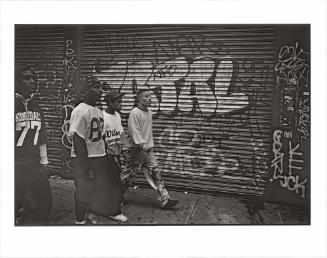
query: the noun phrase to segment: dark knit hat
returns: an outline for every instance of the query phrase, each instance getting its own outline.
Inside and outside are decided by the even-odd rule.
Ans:
[[[91,75],[88,75],[81,78],[81,86],[82,86],[81,88],[82,92],[86,92],[91,88],[95,86],[97,86],[101,85],[101,82],[95,77]]]

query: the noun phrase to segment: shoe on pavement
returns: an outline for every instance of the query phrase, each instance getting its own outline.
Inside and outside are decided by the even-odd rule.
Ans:
[[[166,210],[171,209],[176,205],[177,205],[179,201],[177,200],[175,200],[169,199],[167,203],[163,206],[162,205],[161,209]]]
[[[97,224],[98,221],[97,216],[97,215],[91,212],[88,212],[87,215],[86,221],[90,224]]]
[[[78,225],[85,225],[86,224],[86,220],[80,221],[75,220],[75,224]]]
[[[108,217],[115,221],[124,223],[128,221],[127,217],[121,213],[122,214],[119,214],[115,216],[110,216]]]

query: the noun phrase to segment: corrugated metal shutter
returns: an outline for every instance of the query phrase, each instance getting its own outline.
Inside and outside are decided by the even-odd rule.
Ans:
[[[33,67],[36,75],[36,93],[35,97],[43,110],[47,129],[48,145],[48,156],[50,163],[50,168],[60,173],[62,166],[62,148],[61,139],[62,133],[61,129],[62,123],[62,100],[63,78],[63,65],[64,41],[64,29],[53,26],[27,25],[17,25],[15,29],[15,39],[16,47],[15,51],[16,63],[24,63]]]
[[[82,34],[81,65],[82,73],[92,73],[109,87],[120,89],[127,94],[123,98],[122,117],[126,127],[128,113],[133,107],[135,90],[146,87],[152,90],[155,149],[164,180],[170,188],[183,189],[215,193],[220,192],[262,195],[267,181],[272,112],[272,92],[274,85],[274,28],[269,26],[242,25],[238,26],[216,25],[105,25],[105,26],[85,26]],[[142,181],[142,175],[135,180]]]

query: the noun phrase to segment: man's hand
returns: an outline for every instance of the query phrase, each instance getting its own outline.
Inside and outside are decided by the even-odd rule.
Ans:
[[[147,153],[151,151],[152,147],[151,147],[146,144],[143,145],[143,150]]]

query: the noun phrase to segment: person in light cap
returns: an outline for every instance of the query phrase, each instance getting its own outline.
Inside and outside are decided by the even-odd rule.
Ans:
[[[119,113],[121,109],[122,103],[122,98],[125,94],[117,91],[117,90],[112,89],[105,95],[104,99],[107,104],[107,109],[103,111],[104,121],[104,137],[108,162],[108,171],[110,178],[110,194],[111,200],[110,205],[113,206],[120,207],[122,200],[122,185],[120,179],[121,169],[121,165],[120,156],[122,152],[126,150],[126,139],[123,127],[121,121],[121,117]],[[127,222],[127,217],[121,213],[111,217],[113,219],[120,222]]]
[[[15,77],[15,170],[15,225],[42,225],[46,224],[52,203],[52,197],[51,190],[48,179],[50,175],[48,165],[49,163],[47,153],[45,123],[44,116],[42,110],[38,104],[33,98],[36,84],[35,75],[32,69],[28,65],[22,64],[16,64]]]
[[[130,112],[128,122],[128,141],[127,164],[126,168],[122,173],[121,178],[124,190],[127,190],[130,183],[131,178],[140,171],[143,172],[148,182],[157,193],[159,197],[161,209],[171,209],[176,206],[178,200],[171,199],[165,186],[153,151],[154,145],[152,127],[152,113],[150,108],[151,104],[151,94],[149,89],[142,89],[137,92],[135,106]]]

